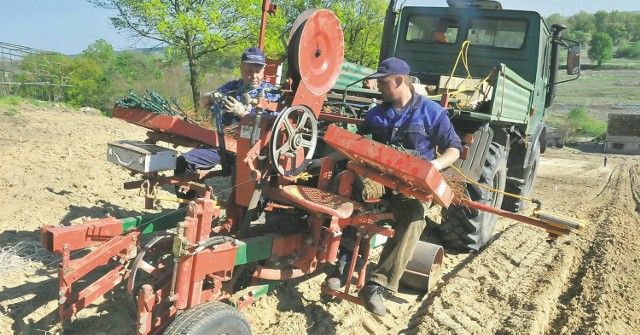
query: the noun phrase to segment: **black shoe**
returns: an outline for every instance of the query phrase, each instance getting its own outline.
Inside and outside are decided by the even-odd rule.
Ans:
[[[383,295],[386,289],[378,284],[376,283],[370,282],[362,288],[358,295],[364,302],[367,310],[372,313],[382,317],[386,316],[386,308],[383,299]]]
[[[334,272],[325,280],[325,286],[330,289],[334,290],[338,290],[343,287],[346,283],[349,269],[351,265],[351,261],[341,260],[336,265]],[[354,270],[355,272],[359,271],[363,264],[364,263],[360,256],[358,256]],[[346,258],[346,256],[343,257]]]
[[[338,264],[333,272],[325,281],[325,286],[332,290],[339,290],[346,284],[347,274],[347,269],[344,264]]]

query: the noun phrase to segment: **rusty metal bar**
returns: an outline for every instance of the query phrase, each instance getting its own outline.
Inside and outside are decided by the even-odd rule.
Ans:
[[[571,233],[569,229],[560,228],[560,227],[549,224],[541,220],[496,208],[486,205],[468,200],[461,199],[463,200],[454,200],[459,205],[464,206],[476,209],[490,213],[503,217],[515,220],[524,223],[532,225],[536,227],[544,229],[549,232],[559,236]]]

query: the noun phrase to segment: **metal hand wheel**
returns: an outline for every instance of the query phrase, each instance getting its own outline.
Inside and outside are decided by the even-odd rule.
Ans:
[[[312,110],[304,105],[290,107],[281,112],[276,119],[273,126],[269,151],[273,167],[278,173],[284,176],[295,176],[301,173],[307,166],[310,162],[313,156],[317,142],[318,132],[318,122]],[[301,161],[299,155],[304,155]]]

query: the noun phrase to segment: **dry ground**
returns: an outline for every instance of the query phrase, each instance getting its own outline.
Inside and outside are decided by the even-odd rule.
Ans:
[[[324,278],[323,274],[297,281],[283,283],[275,293],[261,299],[245,311],[255,334],[610,334],[640,334],[640,273],[637,269],[640,258],[640,213],[640,159],[629,156],[610,156],[609,166],[603,168],[601,155],[551,149],[543,156],[535,196],[542,199],[547,210],[586,220],[591,223],[582,233],[561,238],[554,243],[546,243],[544,231],[505,219],[499,221],[494,242],[476,254],[447,254],[442,278],[432,292],[422,297],[400,293],[388,303],[390,312],[385,318],[375,318],[361,307],[345,302],[322,304],[318,286]],[[121,121],[59,108],[44,110],[22,104],[16,117],[0,114],[0,156],[2,160],[0,180],[0,252],[0,334],[44,334],[56,329],[56,259],[34,248],[23,251],[23,258],[10,254],[21,243],[38,241],[40,226],[79,223],[84,217],[129,216],[140,211],[145,202],[133,192],[122,190],[122,182],[131,178],[124,170],[106,162],[106,142],[119,139],[143,139],[145,130]],[[121,288],[83,311],[66,329],[68,334],[134,334],[134,321],[128,298]]]

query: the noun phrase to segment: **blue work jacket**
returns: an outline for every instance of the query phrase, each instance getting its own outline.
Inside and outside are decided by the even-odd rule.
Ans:
[[[447,110],[424,96],[414,93],[408,108],[401,114],[395,112],[389,103],[384,103],[369,110],[366,114],[364,122],[358,126],[358,134],[372,134],[372,139],[383,144],[401,147],[413,155],[428,161],[435,159],[436,146],[441,153],[450,148],[455,148],[461,151],[462,147],[461,141],[454,129],[449,119]]]
[[[278,101],[282,95],[275,93],[270,93],[269,90],[277,90],[277,87],[267,82],[261,82],[258,88],[253,89],[249,91],[243,90],[243,81],[241,79],[230,81],[219,87],[216,91],[229,96],[234,96],[238,101],[242,101],[242,95],[247,92],[251,98],[257,98],[259,94],[262,90],[265,90],[264,94],[266,99],[270,101]],[[223,124],[226,126],[239,122],[239,118],[226,113],[223,116]],[[272,114],[276,114],[275,111],[269,112],[265,111],[265,113]],[[255,114],[255,108],[250,111]]]

